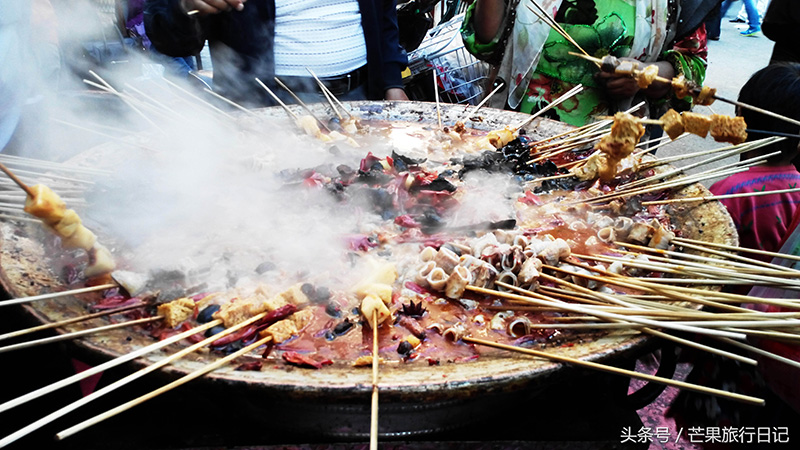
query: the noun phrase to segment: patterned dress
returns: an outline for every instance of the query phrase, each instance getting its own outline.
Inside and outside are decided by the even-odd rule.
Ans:
[[[462,27],[465,48],[479,58],[500,65],[499,76],[510,83],[508,104],[511,108],[530,113],[538,111],[579,83],[585,87],[584,91],[555,108],[556,119],[578,126],[588,123],[596,116],[627,108],[632,102],[618,104],[608,99],[603,90],[594,77],[598,69],[594,63],[569,54],[577,50],[565,38],[545,24],[525,6],[527,2],[521,0],[507,16],[506,32],[500,31],[493,41],[485,44],[477,41],[474,30],[474,3],[468,8]],[[706,38],[704,25],[676,42],[673,38],[677,16],[675,2],[667,0],[540,0],[538,4],[551,13],[573,39],[590,55],[601,58],[607,55],[635,58],[643,62],[670,61],[678,73],[702,85],[705,76]],[[692,106],[689,100],[675,99],[670,97],[651,102],[651,107],[659,111],[669,106],[684,110]]]

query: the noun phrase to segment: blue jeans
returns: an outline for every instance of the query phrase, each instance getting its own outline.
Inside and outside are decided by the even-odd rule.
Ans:
[[[755,0],[742,0],[744,4],[747,16],[749,28],[751,29],[760,30],[760,25],[759,14],[756,5]],[[733,0],[724,0],[722,3],[720,13],[720,21],[724,18]]]

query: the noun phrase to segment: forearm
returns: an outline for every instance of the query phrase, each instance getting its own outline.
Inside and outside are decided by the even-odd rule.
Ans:
[[[506,5],[504,0],[476,0],[474,26],[477,40],[481,43],[487,43],[493,40],[499,31],[504,19]]]

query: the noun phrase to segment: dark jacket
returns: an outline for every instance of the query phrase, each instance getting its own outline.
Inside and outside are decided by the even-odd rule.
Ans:
[[[215,91],[233,100],[250,105],[270,105],[274,103],[255,81],[256,76],[268,86],[274,87],[274,43],[275,5],[274,0],[248,0],[241,12],[234,11],[200,17],[188,15],[180,9],[180,0],[147,0],[145,12],[145,25],[147,34],[157,50],[172,57],[197,53],[203,48],[204,42],[208,40],[212,59]],[[407,57],[399,44],[395,0],[358,0],[366,43],[367,57],[367,94],[369,99],[383,99],[386,89],[403,86],[401,72],[407,65]]]
[[[800,62],[800,38],[798,38],[798,28],[800,28],[800,1],[796,0],[772,0],[765,14],[762,25],[762,30],[765,36],[775,42],[772,57],[769,63],[783,62],[781,61]]]

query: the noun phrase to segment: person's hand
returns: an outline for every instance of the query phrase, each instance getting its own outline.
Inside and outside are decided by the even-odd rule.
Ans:
[[[196,15],[202,15],[215,14],[232,10],[241,11],[244,7],[245,0],[181,0],[181,8],[187,13],[193,11],[197,11]]]
[[[633,97],[640,89],[636,80],[629,75],[613,73],[611,72],[601,71],[596,74],[596,79],[601,83],[605,85],[605,91],[608,96],[616,100]],[[620,58],[621,61],[624,60],[639,62],[630,58]],[[647,66],[639,66],[640,70]]]
[[[605,92],[611,98],[616,100],[630,98],[637,94],[640,90],[638,83],[632,76],[601,71],[594,75],[598,81],[605,85]],[[674,69],[670,63],[666,61],[660,61],[649,64],[644,64],[631,58],[620,58],[620,60],[630,61],[639,63],[638,70],[643,70],[650,65],[655,65],[659,67],[658,76],[668,79],[672,79],[675,74]],[[667,94],[671,88],[671,84],[654,81],[644,92],[649,98],[660,98]]]
[[[404,90],[400,88],[390,88],[385,91],[385,100],[401,101],[405,101],[409,100]]]

